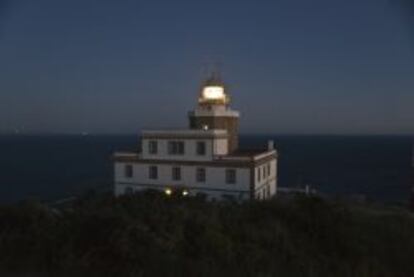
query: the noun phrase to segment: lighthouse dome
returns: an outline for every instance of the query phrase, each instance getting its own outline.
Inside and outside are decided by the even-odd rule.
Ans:
[[[218,74],[213,74],[205,80],[202,86],[200,96],[198,101],[200,105],[226,105],[230,103],[230,98],[226,90],[226,88],[222,80]]]

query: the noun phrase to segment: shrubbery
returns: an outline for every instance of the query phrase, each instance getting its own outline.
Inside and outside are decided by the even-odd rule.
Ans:
[[[357,209],[338,202],[330,202],[315,198],[300,197],[291,201],[272,200],[267,202],[225,203],[211,203],[192,198],[184,199],[167,198],[153,192],[118,198],[96,196],[80,200],[67,208],[53,209],[34,202],[28,202],[13,206],[0,207],[0,272],[27,272],[48,274],[55,276],[243,276],[414,276],[414,220],[408,212],[389,213],[385,210]]]

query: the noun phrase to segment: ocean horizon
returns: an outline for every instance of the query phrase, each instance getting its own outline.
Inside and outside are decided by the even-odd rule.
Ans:
[[[279,187],[302,187],[308,184],[322,194],[341,197],[362,196],[370,200],[384,202],[405,202],[409,197],[410,187],[411,157],[413,137],[409,135],[304,135],[242,134],[240,138],[241,149],[260,146],[265,148],[269,139],[274,140],[279,156]],[[139,139],[138,135],[130,134],[83,135],[67,134],[34,134],[16,135],[0,135],[0,203],[9,203],[31,198],[48,201],[80,194],[92,189],[110,188],[112,184],[112,154],[117,151],[137,151]]]

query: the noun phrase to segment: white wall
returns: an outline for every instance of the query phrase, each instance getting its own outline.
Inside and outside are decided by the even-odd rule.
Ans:
[[[214,143],[213,146],[214,147],[213,154],[216,155],[227,155],[228,153],[228,139],[216,139],[212,142]]]
[[[227,139],[162,139],[142,139],[142,158],[145,159],[175,160],[194,161],[211,161],[214,155],[223,155],[227,154]],[[184,142],[184,146],[185,150],[184,155],[172,155],[168,153],[168,141],[180,141]],[[196,151],[197,150],[196,146],[199,141],[205,142],[206,146],[206,155],[198,155]],[[158,150],[157,154],[149,154],[149,141],[157,141],[158,145]]]
[[[225,179],[225,172],[227,168],[221,167],[202,167],[206,169],[206,183],[198,183],[196,180],[196,170],[199,166],[179,166],[181,169],[181,181],[176,181],[172,180],[172,165],[164,165],[158,164],[158,180],[149,179],[149,166],[152,164],[131,164],[133,167],[133,177],[129,178],[124,175],[125,171],[125,166],[129,163],[120,162],[116,162],[114,170],[115,182],[115,195],[122,195],[127,187],[131,187],[136,191],[151,188],[163,190],[168,187],[172,188],[177,187],[188,188],[189,192],[194,195],[199,192],[205,193],[214,198],[219,199],[225,194],[234,196],[237,198],[242,195],[243,199],[248,199],[250,196],[250,168],[235,168],[237,177],[236,184],[226,184]],[[147,186],[137,186],[139,185],[149,185]]]
[[[264,199],[272,196],[276,194],[277,190],[277,160],[275,159],[269,162],[256,167],[254,171],[254,182],[255,192],[256,198],[260,199]],[[261,176],[263,169],[265,173],[266,172],[264,177],[259,178],[259,173]],[[270,170],[268,173],[268,166],[270,166]]]

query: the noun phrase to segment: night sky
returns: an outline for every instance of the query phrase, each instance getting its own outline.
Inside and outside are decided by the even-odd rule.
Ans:
[[[137,1],[119,0],[0,0],[0,133],[9,133],[17,130],[23,133],[134,133],[143,128],[186,127],[186,113],[195,106],[200,83],[204,77],[206,64],[220,62],[223,77],[228,85],[233,98],[232,106],[242,112],[241,131],[245,133],[346,134],[414,134],[414,6],[411,1],[369,0],[284,0],[279,1],[207,0],[202,1],[158,0]]]

